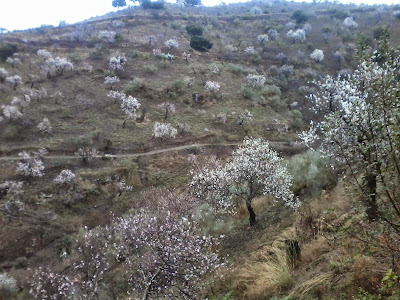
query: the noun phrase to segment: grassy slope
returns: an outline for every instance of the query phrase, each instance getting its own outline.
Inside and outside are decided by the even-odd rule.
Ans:
[[[28,74],[35,74],[41,78],[34,88],[45,88],[49,96],[34,101],[25,109],[31,125],[23,125],[0,122],[0,151],[6,155],[14,155],[20,151],[46,147],[52,153],[71,153],[87,142],[101,151],[105,147],[105,140],[111,140],[114,153],[146,151],[156,148],[202,141],[215,143],[238,141],[249,134],[269,139],[292,140],[296,137],[292,123],[292,116],[287,105],[297,101],[305,119],[309,119],[306,102],[297,88],[307,84],[306,70],[311,67],[321,75],[335,74],[338,70],[354,66],[353,52],[360,31],[372,36],[373,27],[386,23],[390,26],[394,45],[400,40],[400,35],[390,9],[382,11],[352,12],[360,27],[349,33],[335,34],[340,22],[326,12],[332,5],[321,4],[317,6],[291,3],[262,8],[266,14],[254,16],[248,12],[253,5],[236,5],[218,8],[197,8],[182,10],[170,7],[164,12],[123,11],[109,19],[91,21],[98,31],[112,28],[111,19],[122,19],[126,25],[118,31],[122,38],[113,44],[102,43],[101,58],[93,59],[94,47],[99,41],[89,36],[78,42],[69,41],[62,35],[83,25],[73,25],[60,28],[46,28],[4,35],[3,41],[17,44],[18,52],[27,54],[21,66],[13,69],[5,63],[0,64],[12,73],[19,74],[28,87]],[[46,161],[46,175],[26,185],[24,197],[25,213],[9,217],[1,214],[0,245],[0,267],[12,271],[23,283],[26,261],[32,268],[46,261],[57,266],[57,247],[67,235],[77,232],[84,225],[91,227],[105,224],[111,219],[110,210],[119,215],[131,208],[141,207],[136,194],[149,186],[184,187],[190,166],[186,158],[189,152],[199,153],[203,149],[190,149],[171,154],[120,160],[96,160],[88,166],[70,160]],[[319,272],[330,274],[323,281],[331,280],[333,258],[329,257],[324,261],[324,255],[347,255],[353,260],[354,252],[341,254],[343,244],[333,246],[321,237],[305,240],[305,258],[295,275],[300,277],[283,286],[262,288],[244,284],[237,277],[220,287],[221,291],[235,290],[236,297],[246,299],[275,294],[285,294]],[[277,209],[262,215],[259,229],[244,237],[245,225],[238,227],[229,235],[225,247],[236,263],[253,263],[258,251],[278,237],[283,229],[292,226],[291,217]],[[128,122],[126,128],[122,128],[123,116],[120,108],[107,97],[108,89],[103,85],[105,75],[108,71],[108,59],[114,51],[124,52],[128,60],[123,72],[117,73],[122,81],[113,89],[123,89],[132,79],[142,79],[143,87],[133,95],[147,108],[146,118],[140,123]],[[186,123],[191,126],[190,132],[179,136],[174,140],[155,140],[151,135],[154,122],[163,122],[162,113],[155,108],[166,99],[176,105],[178,111],[167,120],[172,124]],[[282,96],[278,107],[267,94],[262,106],[258,103],[261,91],[251,89],[254,94],[253,100],[245,99],[241,91],[246,82],[245,75],[255,73],[267,75],[267,83],[281,85]],[[309,22],[313,28],[305,44],[293,44],[285,38],[285,25],[294,9],[302,9],[313,16]],[[67,57],[74,62],[75,70],[49,80],[39,72],[40,59],[35,54],[38,49],[47,49],[55,56]],[[56,187],[52,180],[63,168],[69,168],[80,176],[80,188],[86,200],[65,206],[65,200],[75,196]],[[184,25],[200,22],[205,28],[205,34],[215,45],[208,54],[192,51]],[[281,51],[288,56],[287,64],[294,65],[294,74],[285,82],[269,73],[269,67],[282,64],[273,57]],[[331,208],[330,202],[337,199],[339,207],[329,221],[335,223],[350,207],[342,204],[344,196],[336,196],[326,202],[315,201],[320,207],[311,210],[320,217]],[[270,26],[277,28],[282,39],[267,44],[264,49],[257,43],[257,37]],[[21,86],[14,92],[8,85],[0,84],[0,104],[8,104],[13,96],[23,95]],[[115,176],[126,179],[136,190],[132,193],[116,197]],[[239,112],[246,108],[255,116],[250,125],[237,126],[232,111]],[[21,179],[14,171],[15,162],[2,162],[0,180]],[[173,62],[164,64],[152,55],[152,49],[156,47],[177,56]],[[290,126],[292,130],[281,135],[265,130],[275,119]],[[47,136],[39,133],[36,126],[44,117],[48,117],[53,127],[53,134]],[[222,86],[217,98],[204,91],[205,80],[218,81]],[[315,48],[324,49],[326,60],[318,64],[310,60],[309,55]],[[205,154],[229,155],[229,149],[217,147],[203,150]],[[223,112],[229,116],[226,124],[216,124],[211,115]],[[169,50],[164,45],[164,41],[174,37],[180,44],[180,48]],[[331,27],[333,34],[326,43],[322,37],[321,30],[326,25]],[[340,66],[331,53],[338,50],[344,51],[345,60]],[[249,57],[243,54],[245,47],[254,45],[259,56]],[[192,103],[192,93],[200,93],[206,99],[202,105]],[[245,240],[252,246],[239,249],[230,245]],[[156,45],[148,46],[144,36],[155,36]],[[231,64],[241,65],[241,74],[233,74]],[[224,48],[228,44],[238,47],[238,52],[230,53]],[[82,70],[84,63],[89,63],[94,69],[90,74]],[[219,71],[216,75],[209,69],[212,62],[218,65]],[[188,63],[180,57],[184,51],[192,55]],[[194,78],[193,84],[189,87],[183,82],[186,77]],[[49,97],[57,91],[62,92],[62,97]],[[349,278],[350,292],[354,292],[354,284]],[[146,70],[150,65],[156,70],[153,74]],[[236,221],[245,224],[246,215]],[[321,264],[315,262],[313,257],[320,257]],[[271,219],[273,213],[280,217]]]

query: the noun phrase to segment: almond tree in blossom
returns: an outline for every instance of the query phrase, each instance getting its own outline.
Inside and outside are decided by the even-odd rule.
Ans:
[[[319,92],[309,98],[312,103],[316,113],[322,115],[322,121],[316,124],[311,124],[310,130],[300,135],[306,145],[315,148],[319,145],[319,151],[347,165],[358,188],[366,208],[367,217],[370,221],[382,218],[399,229],[400,225],[393,221],[400,217],[400,201],[398,197],[398,188],[396,184],[400,177],[400,122],[400,106],[399,59],[394,59],[390,56],[392,52],[389,48],[387,53],[381,53],[375,57],[387,57],[387,59],[379,63],[369,59],[362,61],[358,68],[350,76],[333,78],[329,76],[317,84],[320,88]],[[378,199],[379,191],[385,196]]]
[[[191,171],[192,177],[190,184],[190,189],[193,195],[199,198],[207,201],[217,208],[217,213],[220,208],[227,213],[234,207],[238,200],[243,200],[248,208],[250,225],[256,224],[256,215],[252,206],[252,200],[259,194],[270,195],[282,200],[287,206],[296,208],[299,204],[290,189],[292,182],[292,177],[288,172],[277,152],[271,149],[268,142],[261,139],[247,137],[239,147],[228,160],[225,165],[213,158],[208,162],[196,167]]]

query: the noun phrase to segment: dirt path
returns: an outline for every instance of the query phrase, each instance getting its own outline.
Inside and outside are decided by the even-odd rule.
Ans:
[[[239,143],[225,143],[221,144],[201,143],[192,144],[170,147],[171,148],[156,149],[146,152],[132,153],[109,155],[105,155],[107,156],[102,155],[94,156],[97,158],[101,158],[105,157],[112,158],[134,158],[144,156],[149,156],[169,152],[184,150],[192,148],[211,147],[222,147],[237,146]],[[76,156],[72,155],[46,155],[45,158],[46,160],[59,159],[76,159]],[[284,148],[285,146],[288,147],[286,142],[268,141],[272,149],[276,149],[278,150]],[[17,156],[0,156],[0,161],[9,161],[20,160],[21,158]]]

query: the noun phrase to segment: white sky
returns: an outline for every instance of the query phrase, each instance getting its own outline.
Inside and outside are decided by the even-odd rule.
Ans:
[[[58,25],[62,19],[68,23],[74,23],[94,16],[103,15],[109,11],[117,10],[111,6],[112,0],[0,0],[0,28],[5,28],[9,30],[25,29],[38,27],[43,24],[52,25]],[[362,3],[371,4],[382,3],[391,4],[400,3],[400,0],[353,0],[352,3]],[[222,2],[219,0],[202,0],[203,4],[207,6],[216,5]],[[226,3],[241,2],[245,2],[245,0],[221,0]],[[128,0],[127,3],[133,3]]]

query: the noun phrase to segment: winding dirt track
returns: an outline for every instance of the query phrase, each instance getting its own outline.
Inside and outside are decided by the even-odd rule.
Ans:
[[[94,156],[97,158],[101,158],[105,157],[110,158],[134,158],[144,156],[149,156],[169,152],[184,150],[194,147],[199,147],[197,148],[206,147],[222,147],[237,146],[238,143],[211,144],[212,143],[196,143],[192,144],[170,147],[171,148],[155,149],[147,152],[129,153],[122,154],[106,155],[107,156],[102,155]],[[76,155],[46,155],[45,158],[46,160],[59,159],[76,159]],[[272,149],[279,150],[286,146],[287,148],[287,142],[268,141]],[[0,161],[9,161],[20,160],[21,158],[17,156],[0,156]]]

